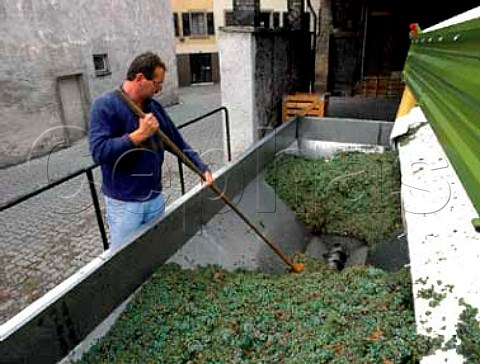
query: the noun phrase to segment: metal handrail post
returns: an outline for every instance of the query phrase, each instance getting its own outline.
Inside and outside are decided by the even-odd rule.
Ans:
[[[88,169],[86,172],[89,183],[90,189],[96,215],[97,221],[102,239],[104,250],[107,250],[109,247],[109,245],[106,233],[102,216],[97,193],[95,187],[92,170]]]
[[[222,107],[222,109],[225,113],[225,120],[227,145],[227,152],[228,160],[230,163],[231,159],[231,147],[230,134],[229,117],[229,113],[227,108],[226,107]]]
[[[185,185],[183,169],[182,163],[181,159],[177,157],[178,166],[179,170],[179,174],[181,187],[181,192],[183,196],[185,193]]]

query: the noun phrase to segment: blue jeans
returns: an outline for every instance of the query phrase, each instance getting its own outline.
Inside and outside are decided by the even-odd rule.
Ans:
[[[121,201],[105,196],[107,217],[107,221],[109,226],[111,240],[110,249],[116,248],[128,241],[129,237],[147,223],[162,216],[165,210],[163,195],[161,194],[153,199],[142,202],[135,202]]]

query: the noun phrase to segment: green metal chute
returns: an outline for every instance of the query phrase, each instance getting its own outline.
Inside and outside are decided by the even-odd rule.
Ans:
[[[480,214],[480,19],[476,18],[465,22],[429,32],[421,33],[416,38],[412,39],[404,70],[404,78],[430,123],[442,146],[464,186],[476,210]]]

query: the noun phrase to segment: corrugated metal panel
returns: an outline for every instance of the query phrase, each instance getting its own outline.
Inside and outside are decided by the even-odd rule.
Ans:
[[[404,72],[405,81],[411,89],[435,132],[447,155],[460,178],[476,210],[480,213],[480,19],[474,19],[466,22],[430,32],[422,33],[412,41],[406,62]]]

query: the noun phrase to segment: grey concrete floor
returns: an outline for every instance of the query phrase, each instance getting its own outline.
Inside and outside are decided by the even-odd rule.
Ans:
[[[0,325],[61,282],[102,252],[103,248],[86,176],[80,176],[74,179],[4,211],[0,212],[0,295]],[[48,155],[0,171],[0,205],[26,194],[93,163],[89,155],[87,139],[83,139],[68,148],[53,152]],[[217,114],[197,123],[182,129],[182,133],[191,146],[199,152],[204,160],[215,170],[224,164],[223,147],[222,114]],[[178,125],[220,106],[221,101],[219,85],[195,86],[180,89],[180,103],[166,108],[174,123]],[[177,162],[175,158],[169,155],[165,159],[164,176],[164,191],[168,204],[181,195]],[[94,174],[102,210],[104,211],[103,196],[100,191],[101,181],[100,169],[96,167]],[[187,189],[199,182],[198,178],[187,170],[185,175]]]

